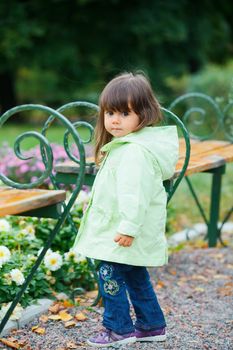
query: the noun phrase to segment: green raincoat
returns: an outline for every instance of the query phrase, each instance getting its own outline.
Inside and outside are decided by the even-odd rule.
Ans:
[[[139,266],[160,266],[168,262],[167,245],[165,234],[167,196],[163,185],[163,181],[173,176],[178,158],[178,138],[176,126],[165,126],[163,127],[146,127],[136,132],[131,133],[123,137],[115,138],[101,149],[106,155],[97,174],[92,190],[92,195],[88,206],[84,214],[74,245],[74,250],[83,255],[90,258]],[[119,246],[113,239],[117,233],[124,234],[135,237],[130,247]]]

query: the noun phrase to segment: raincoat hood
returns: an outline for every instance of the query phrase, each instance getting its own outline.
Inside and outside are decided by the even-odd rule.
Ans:
[[[157,162],[160,168],[162,175],[163,180],[167,180],[173,176],[175,168],[179,153],[179,144],[177,130],[177,126],[162,126],[160,127],[156,126],[152,127],[145,127],[137,132],[133,132],[125,136],[117,138],[113,138],[112,141],[104,145],[100,150],[104,152],[109,152],[112,148],[118,147],[122,144],[127,143],[135,143],[144,147],[153,155],[155,162]]]

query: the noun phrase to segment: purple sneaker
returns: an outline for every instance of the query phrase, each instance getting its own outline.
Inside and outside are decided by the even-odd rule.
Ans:
[[[109,347],[116,344],[125,344],[132,343],[136,342],[136,339],[135,332],[126,334],[120,335],[108,329],[104,329],[94,337],[88,340],[87,341],[88,344],[93,346],[100,347]]]
[[[135,330],[136,341],[144,342],[145,341],[164,341],[166,340],[166,336],[165,327],[159,329],[158,330],[146,331]]]

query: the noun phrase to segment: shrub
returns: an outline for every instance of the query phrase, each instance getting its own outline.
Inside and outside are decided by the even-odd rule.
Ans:
[[[193,92],[200,92],[208,95],[215,99],[220,100],[226,105],[229,100],[233,100],[233,93],[232,89],[233,79],[233,59],[226,64],[221,66],[214,64],[209,64],[205,66],[202,70],[194,74],[190,75],[187,74],[182,76],[181,78],[177,78],[171,77],[167,78],[166,83],[167,87],[171,89],[173,93],[174,98],[186,93]]]

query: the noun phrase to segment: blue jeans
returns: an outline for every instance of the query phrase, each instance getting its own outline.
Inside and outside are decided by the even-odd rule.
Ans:
[[[102,261],[99,267],[99,275],[100,289],[103,299],[104,304],[103,325],[108,329],[112,330],[118,334],[124,334],[134,332],[135,328],[139,330],[155,330],[166,326],[165,318],[159,304],[151,283],[149,273],[145,267],[122,264],[110,262]],[[136,317],[136,323],[134,325],[130,316],[130,307],[127,295],[127,290],[135,311]]]

